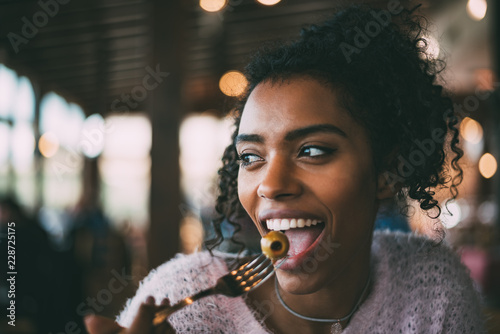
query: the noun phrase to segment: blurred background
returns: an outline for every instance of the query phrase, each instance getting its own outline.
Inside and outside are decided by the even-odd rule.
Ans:
[[[0,285],[0,333],[85,333],[81,316],[91,312],[107,316],[115,316],[147,272],[179,252],[189,253],[200,249],[204,239],[209,238],[220,158],[232,131],[232,119],[227,113],[246,84],[241,72],[250,54],[264,41],[295,36],[304,24],[319,22],[340,5],[362,2],[386,9],[392,1],[273,0],[0,0],[0,243],[2,262]],[[485,297],[485,313],[489,319],[490,333],[500,333],[500,283],[499,186],[497,168],[500,141],[499,54],[500,6],[493,0],[405,1],[400,2],[409,6],[422,4],[420,11],[432,24],[428,37],[430,53],[447,61],[443,82],[460,110],[465,177],[458,200],[450,203],[442,218],[447,240],[461,256]],[[413,207],[407,220],[392,214],[380,216],[376,227],[415,231],[433,236],[433,221]],[[8,229],[10,221],[15,223],[16,254],[16,327],[7,325],[8,289],[7,238],[14,233]],[[444,204],[450,195],[440,191],[439,200]],[[224,250],[234,250],[234,245],[226,244]]]

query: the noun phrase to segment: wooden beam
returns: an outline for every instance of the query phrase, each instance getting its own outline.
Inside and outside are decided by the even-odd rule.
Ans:
[[[149,267],[155,267],[172,257],[179,251],[179,224],[181,219],[180,202],[179,140],[178,138],[180,118],[183,113],[183,103],[181,99],[181,90],[183,74],[183,62],[185,55],[183,41],[184,14],[181,0],[152,0],[153,36],[153,43],[152,68],[158,67],[161,72],[168,72],[168,77],[162,77],[163,81],[154,90],[150,91],[149,112],[152,124],[153,139],[151,153],[152,163],[151,174],[150,218],[148,251]]]

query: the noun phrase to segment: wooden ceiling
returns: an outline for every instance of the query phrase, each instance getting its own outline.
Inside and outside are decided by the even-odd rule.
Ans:
[[[40,0],[0,0],[0,62],[31,78],[38,86],[41,94],[54,90],[70,101],[80,104],[88,114],[96,112],[104,114],[108,112],[113,101],[131,93],[133,88],[141,85],[149,67],[154,68],[151,60],[155,51],[152,46],[154,0]],[[283,0],[277,5],[269,7],[261,5],[254,0],[230,0],[224,10],[218,13],[207,13],[200,8],[196,0],[179,1],[179,13],[185,23],[172,33],[184,37],[184,63],[179,65],[183,70],[183,89],[188,110],[203,110],[220,107],[224,100],[218,89],[218,80],[225,71],[232,69],[241,69],[249,54],[265,40],[296,34],[304,24],[319,21],[338,6],[353,1],[313,0]],[[421,1],[425,10],[437,8],[436,2]],[[388,1],[367,1],[378,7],[387,6]],[[144,104],[134,108],[138,111],[146,109]],[[450,0],[437,2],[441,6]],[[29,30],[31,24],[37,31]],[[40,3],[46,3],[45,10]]]

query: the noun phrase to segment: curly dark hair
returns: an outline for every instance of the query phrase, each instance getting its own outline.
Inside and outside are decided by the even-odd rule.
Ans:
[[[303,29],[299,38],[295,41],[275,43],[264,47],[257,52],[245,69],[249,84],[246,91],[235,108],[235,119],[236,129],[233,135],[233,143],[226,148],[223,157],[223,166],[219,171],[219,194],[215,208],[221,217],[213,222],[218,236],[210,244],[221,243],[220,223],[225,220],[233,224],[236,218],[246,215],[237,196],[238,158],[234,142],[244,106],[250,94],[258,84],[268,80],[279,81],[298,76],[308,76],[331,86],[340,96],[343,105],[353,118],[366,128],[370,137],[375,169],[379,173],[385,171],[387,180],[395,187],[396,198],[400,203],[412,199],[418,201],[421,209],[436,218],[441,214],[441,208],[435,196],[435,190],[440,187],[449,187],[452,199],[456,198],[458,185],[462,182],[463,172],[458,163],[464,152],[458,147],[459,137],[457,126],[458,121],[450,98],[445,96],[441,85],[436,83],[437,76],[444,68],[444,62],[434,58],[427,53],[426,29],[427,21],[412,10],[404,10],[384,22],[381,12],[365,6],[353,6],[340,11],[327,21]]]

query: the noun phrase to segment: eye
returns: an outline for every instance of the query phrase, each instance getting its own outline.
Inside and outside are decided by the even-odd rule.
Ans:
[[[239,154],[238,161],[241,167],[247,167],[255,163],[263,160],[262,158],[255,154],[254,154],[249,153]]]
[[[325,156],[330,154],[334,152],[334,149],[324,147],[316,146],[305,146],[307,147],[303,147],[299,153],[299,156],[312,157],[312,158]]]

